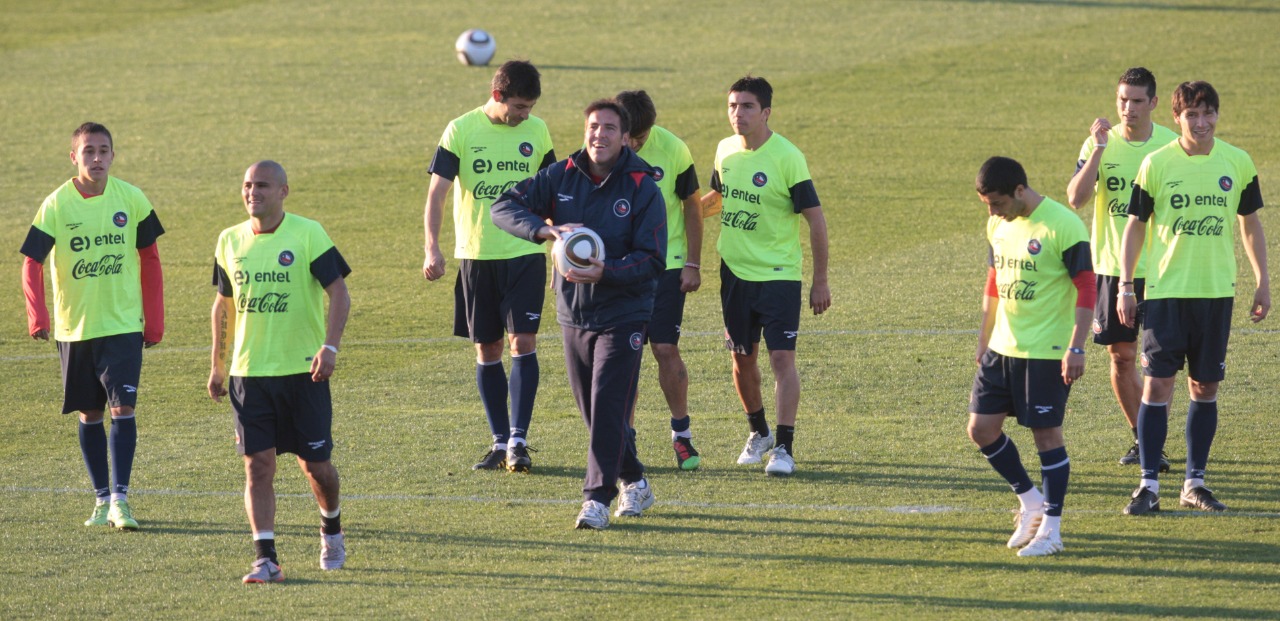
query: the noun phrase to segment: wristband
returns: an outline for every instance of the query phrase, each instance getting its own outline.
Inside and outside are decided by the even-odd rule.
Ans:
[[[1075,347],[1070,347],[1068,351],[1072,354],[1078,354],[1082,355],[1086,353],[1083,348]]]
[[[323,349],[327,349],[335,354],[339,351],[337,347],[326,343],[326,344],[321,345]]]
[[[701,265],[697,263],[687,262],[684,265],[685,268],[691,268],[696,270],[700,270]]]
[[[1095,148],[1104,148],[1108,146],[1108,143],[1103,142],[1105,143],[1099,143],[1095,144]]]
[[[1126,292],[1122,291],[1117,294],[1119,298],[1120,297],[1136,297],[1136,292]]]
[[[1135,281],[1130,280],[1132,281],[1122,281],[1118,284],[1121,286],[1130,285],[1134,285]]]

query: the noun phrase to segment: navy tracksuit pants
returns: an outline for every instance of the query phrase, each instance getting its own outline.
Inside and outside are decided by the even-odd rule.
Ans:
[[[608,506],[618,493],[616,481],[635,482],[643,477],[644,467],[638,458],[634,437],[627,422],[632,405],[635,401],[644,345],[645,323],[633,322],[595,331],[562,326],[566,364],[569,382],[589,433],[588,463],[583,488],[584,500],[595,500]]]

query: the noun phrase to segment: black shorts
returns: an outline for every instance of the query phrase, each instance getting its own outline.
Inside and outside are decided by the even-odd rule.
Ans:
[[[1140,359],[1145,376],[1160,378],[1171,378],[1186,365],[1190,377],[1199,382],[1219,382],[1225,378],[1225,360],[1230,330],[1231,315],[1234,299],[1229,298],[1171,298],[1146,301],[1145,321],[1142,333],[1142,351]]]
[[[1031,428],[1053,428],[1062,426],[1070,386],[1062,379],[1061,360],[1028,359],[1008,357],[988,349],[983,357],[971,391],[969,412],[980,415],[1013,414],[1021,426]]]
[[[292,453],[308,462],[321,462],[329,460],[333,444],[331,435],[332,407],[328,381],[314,382],[308,372],[294,375],[266,377],[230,377],[229,395],[235,417],[236,445],[239,453],[245,456],[275,447],[277,453]]]
[[[143,340],[141,332],[108,336],[73,342],[57,341],[61,364],[64,393],[63,413],[103,410],[107,407],[135,407],[142,363]]]
[[[801,281],[780,280],[756,282],[739,279],[722,260],[720,268],[722,312],[725,329],[726,346],[735,353],[742,355],[751,355],[763,332],[767,348],[771,351],[795,350],[799,328],[801,301]]]
[[[661,275],[656,288],[653,314],[648,326],[647,342],[662,344],[678,344],[681,332],[681,325],[686,296],[685,292],[681,291],[681,282],[682,268],[667,270]]]
[[[1096,275],[1097,296],[1092,327],[1094,343],[1105,345],[1120,343],[1137,343],[1143,316],[1145,279],[1135,279],[1134,283],[1137,305],[1137,319],[1133,328],[1121,324],[1118,317],[1117,300],[1119,276]]]
[[[546,257],[543,253],[507,259],[493,260],[461,260],[455,288],[454,336],[468,338],[475,343],[490,343],[502,340],[504,331],[508,334],[536,333],[539,327],[546,288]]]

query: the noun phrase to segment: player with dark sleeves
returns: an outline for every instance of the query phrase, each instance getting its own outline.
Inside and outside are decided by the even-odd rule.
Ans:
[[[655,286],[666,265],[665,207],[651,168],[628,147],[630,126],[626,110],[614,100],[597,100],[585,108],[585,148],[543,170],[504,194],[492,207],[493,223],[513,235],[536,243],[556,239],[564,232],[582,224],[598,233],[604,243],[605,260],[592,259],[590,269],[571,269],[554,277],[558,319],[562,330],[569,383],[589,432],[588,464],[583,489],[584,503],[575,523],[577,528],[602,529],[608,527],[608,508],[614,498],[621,494],[616,516],[638,516],[655,501],[627,421],[636,398],[646,325],[653,311]]]
[[[274,535],[276,504],[274,481],[279,453],[294,453],[318,503],[321,515],[321,570],[341,569],[347,556],[341,523],[339,475],[332,462],[332,405],[329,386],[351,302],[344,279],[351,270],[320,224],[284,210],[284,201],[290,192],[284,167],[269,160],[255,163],[245,173],[241,194],[250,219],[221,232],[216,246],[213,282],[217,289],[211,313],[213,344],[207,391],[216,402],[229,393],[234,414],[237,450],[243,457],[246,478],[245,501],[257,556],[250,572],[241,579],[246,583],[283,582]],[[329,298],[326,321],[323,297]]]
[[[656,109],[650,95],[641,90],[620,92],[615,99],[626,108],[631,121],[630,146],[653,170],[665,203],[668,236],[666,268],[659,281],[655,296],[654,311],[647,333],[651,351],[657,363],[659,384],[671,414],[672,441],[677,467],[683,470],[696,470],[702,459],[693,445],[688,404],[688,370],[680,354],[679,345],[686,293],[696,291],[700,286],[701,252],[703,227],[697,175],[688,146],[667,129],[656,125]]]
[[[112,136],[105,126],[88,121],[73,131],[70,158],[78,173],[46,198],[38,211],[20,252],[25,255],[22,277],[30,337],[39,340],[55,339],[61,361],[64,395],[62,413],[79,412],[79,442],[96,498],[95,507],[85,526],[108,525],[131,531],[139,528],[127,500],[138,435],[135,418],[143,349],[161,342],[164,330],[163,278],[156,240],[164,231],[150,202],[139,189],[109,174],[115,154]],[[50,263],[55,303],[55,322],[51,325],[45,298],[44,263]],[[104,411],[109,408],[112,422],[109,439],[104,427]]]
[[[747,76],[731,85],[728,95],[728,118],[735,134],[719,142],[710,184],[713,190],[702,197],[704,211],[721,214],[721,230],[717,246],[721,259],[721,305],[727,345],[732,352],[734,384],[751,430],[737,464],[758,464],[767,456],[766,475],[791,475],[795,468],[794,436],[801,391],[796,355],[802,298],[802,250],[799,237],[799,219],[807,221],[813,266],[809,305],[815,315],[825,312],[833,302],[828,281],[828,240],[825,216],[802,153],[793,143],[771,130],[768,124],[772,109],[772,87],[764,78]],[[759,344],[762,332],[775,382],[776,434],[772,433],[766,419],[759,362]]]
[[[1018,556],[1044,556],[1062,551],[1061,518],[1071,468],[1061,427],[1071,386],[1085,371],[1084,341],[1087,337],[1095,300],[1095,277],[1091,267],[1088,234],[1082,221],[1067,207],[1030,189],[1023,166],[1008,157],[992,157],[983,164],[976,178],[976,191],[987,207],[988,275],[984,294],[976,359],[978,367],[970,396],[968,434],[991,465],[1010,484],[1021,505],[1008,546],[1019,549]],[[1033,485],[1012,439],[1003,433],[1004,421],[1012,414],[1020,425],[1030,428],[1040,457],[1043,493]]]
[[[1198,81],[1181,83],[1172,93],[1172,111],[1181,131],[1179,139],[1148,155],[1138,169],[1128,207],[1129,219],[1123,234],[1121,276],[1117,295],[1120,320],[1127,326],[1137,326],[1135,272],[1140,253],[1147,253],[1146,299],[1143,311],[1141,361],[1145,377],[1138,417],[1138,431],[1141,480],[1123,513],[1135,516],[1159,510],[1159,471],[1168,428],[1169,406],[1177,372],[1186,366],[1190,400],[1186,420],[1187,461],[1180,505],[1214,513],[1228,509],[1205,485],[1207,464],[1218,423],[1217,391],[1225,375],[1227,349],[1236,285],[1237,267],[1231,218],[1234,214],[1256,282],[1248,317],[1255,323],[1266,318],[1271,304],[1265,235],[1257,212],[1264,206],[1256,168],[1248,153],[1214,137],[1219,113],[1219,95],[1208,82]]]
[[[530,114],[541,94],[540,73],[530,62],[511,60],[501,66],[492,78],[490,98],[485,104],[448,123],[429,168],[430,182],[424,216],[426,236],[423,276],[430,282],[442,278],[446,264],[438,243],[446,194],[453,187],[454,205],[455,256],[460,262],[455,288],[454,335],[471,339],[477,351],[476,381],[494,442],[473,469],[507,469],[513,472],[528,472],[532,463],[526,443],[541,371],[535,347],[546,288],[546,250],[540,245],[507,235],[490,222],[490,205],[503,192],[556,160],[546,123]],[[511,354],[511,373],[509,379],[502,365],[504,331]]]
[[[1068,201],[1073,208],[1080,209],[1089,204],[1094,205],[1091,238],[1092,260],[1097,279],[1097,292],[1093,326],[1093,342],[1106,346],[1109,355],[1111,384],[1122,413],[1132,432],[1133,442],[1118,462],[1122,465],[1138,464],[1137,417],[1143,382],[1136,366],[1138,326],[1125,326],[1119,321],[1116,306],[1121,258],[1120,247],[1123,231],[1128,220],[1127,205],[1138,168],[1145,156],[1178,138],[1172,130],[1152,122],[1152,114],[1158,103],[1155,76],[1146,68],[1136,67],[1127,70],[1120,78],[1116,90],[1116,107],[1120,123],[1114,127],[1106,117],[1095,118],[1080,151],[1075,174],[1067,186]],[[1146,266],[1145,257],[1140,256],[1134,277],[1134,290],[1140,303],[1143,299]],[[1168,462],[1162,456],[1161,471],[1168,471]]]

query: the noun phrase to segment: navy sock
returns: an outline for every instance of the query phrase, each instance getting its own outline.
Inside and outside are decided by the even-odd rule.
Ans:
[[[1006,435],[1002,433],[1000,437],[988,446],[983,447],[979,450],[987,459],[993,468],[1009,483],[1015,494],[1020,494],[1030,491],[1034,486],[1028,474],[1020,460],[1020,455],[1013,441]]]
[[[503,364],[499,361],[492,364],[477,364],[476,371],[477,383],[494,442],[499,444],[507,441],[510,427],[507,411],[507,379]]]
[[[751,412],[746,414],[748,422],[752,431],[762,436],[768,436],[770,431],[767,421],[765,419],[765,408],[762,408],[755,412]]]
[[[1204,479],[1211,446],[1215,435],[1218,421],[1218,409],[1216,400],[1209,402],[1201,402],[1193,400],[1189,404],[1186,428],[1186,436],[1188,455],[1186,470],[1186,477],[1192,479]]]
[[[670,426],[672,431],[678,433],[688,431],[691,423],[691,418],[687,416],[681,419],[671,418]]]
[[[326,535],[334,535],[342,532],[341,523],[341,515],[340,513],[331,518],[321,515],[322,519],[322,533]]]
[[[110,474],[108,460],[107,439],[103,421],[89,424],[79,422],[79,439],[83,457],[95,495],[99,500],[104,501],[110,498]]]
[[[1143,479],[1158,480],[1159,468],[1159,463],[1162,456],[1166,440],[1168,423],[1168,404],[1153,405],[1142,401],[1138,414],[1138,427],[1140,451],[1140,465]]]
[[[116,494],[127,494],[128,490],[137,443],[137,432],[136,419],[131,416],[127,418],[112,419],[110,435],[110,465],[116,481],[111,491]]]
[[[794,457],[795,453],[793,449],[794,429],[794,425],[784,425],[780,424],[776,426],[776,432],[775,447],[785,447],[788,454]]]
[[[512,437],[525,438],[531,421],[535,398],[540,378],[540,369],[536,351],[512,358],[512,369],[509,382],[511,425],[510,431]]]
[[[259,539],[254,541],[257,558],[268,558],[274,563],[279,564],[273,538],[271,539]]]
[[[1065,446],[1039,453],[1041,465],[1042,485],[1045,501],[1045,514],[1049,516],[1061,516],[1064,501],[1070,473],[1070,463]]]

